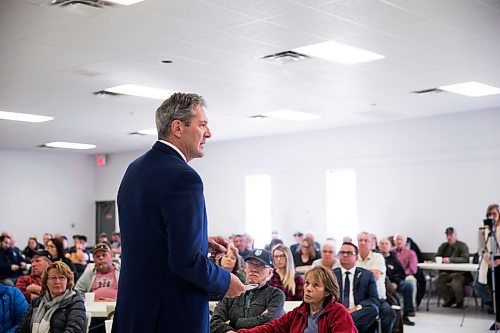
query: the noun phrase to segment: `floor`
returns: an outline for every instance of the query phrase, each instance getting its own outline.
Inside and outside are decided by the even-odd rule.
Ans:
[[[481,310],[480,306],[475,306],[473,299],[470,300],[470,304],[465,311],[465,318],[463,317],[464,311],[459,309],[436,307],[437,298],[431,298],[429,312],[426,311],[424,301],[422,303],[415,316],[410,319],[417,324],[414,326],[404,326],[404,333],[415,333],[419,332],[432,333],[450,333],[454,332],[483,333],[490,332],[489,329],[494,320],[494,315],[488,315],[485,308]]]

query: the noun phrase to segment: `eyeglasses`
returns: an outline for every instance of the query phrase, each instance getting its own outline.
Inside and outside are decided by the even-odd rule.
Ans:
[[[335,252],[333,251],[322,250],[322,253],[327,254],[332,254]]]
[[[286,258],[286,255],[277,255],[273,256],[273,259],[276,260],[281,259],[279,260],[284,259]]]
[[[247,262],[247,264],[249,268],[264,269],[266,266],[264,264],[255,262],[249,262],[251,261]]]
[[[45,248],[55,248],[55,245],[51,244],[47,244],[46,246],[45,244]]]
[[[355,254],[355,252],[351,251],[339,251],[339,255],[345,255],[350,256]]]
[[[53,282],[57,280],[60,281],[66,281],[67,279],[67,277],[65,276],[50,276],[49,275],[48,280]]]

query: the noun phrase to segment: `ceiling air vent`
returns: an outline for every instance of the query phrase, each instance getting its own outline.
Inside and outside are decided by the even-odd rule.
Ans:
[[[295,62],[298,62],[309,59],[310,57],[306,55],[297,52],[291,51],[286,51],[278,53],[261,57],[260,59],[263,60],[271,62],[280,64],[282,65]]]
[[[440,93],[444,92],[444,91],[438,88],[430,88],[432,89],[427,89],[416,91],[412,91],[412,93],[417,94],[425,94],[436,93]]]
[[[52,5],[63,7],[75,5],[82,6],[80,5],[87,6],[97,8],[101,8],[110,7],[114,5],[112,2],[105,1],[101,0],[53,0],[49,3]]]

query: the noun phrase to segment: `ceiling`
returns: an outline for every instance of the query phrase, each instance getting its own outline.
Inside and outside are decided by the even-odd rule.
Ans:
[[[156,138],[129,134],[138,130],[154,127],[154,112],[162,101],[130,96],[95,96],[94,92],[125,83],[132,83],[176,91],[200,93],[208,101],[207,111],[214,141],[257,137],[486,109],[500,109],[500,95],[473,98],[445,92],[418,95],[411,92],[466,81],[479,81],[500,88],[500,1],[496,0],[235,0],[149,0],[130,6],[116,6],[100,9],[83,6],[51,6],[48,0],[0,0],[0,110],[54,116],[55,120],[42,123],[25,123],[0,120],[0,148],[34,150],[40,145],[52,141],[65,141],[96,144],[98,148],[81,153],[110,153],[146,149]],[[283,65],[262,61],[260,57],[327,40],[332,40],[382,54],[384,59],[348,67],[316,58]],[[253,115],[276,109],[290,109],[320,114],[322,119],[303,122],[268,119],[249,119]],[[170,65],[161,60],[172,60]]]

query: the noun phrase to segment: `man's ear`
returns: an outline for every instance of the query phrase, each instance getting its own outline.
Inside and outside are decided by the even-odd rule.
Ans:
[[[183,129],[183,123],[179,120],[175,119],[171,124],[171,131],[174,136],[178,138],[182,135]]]

